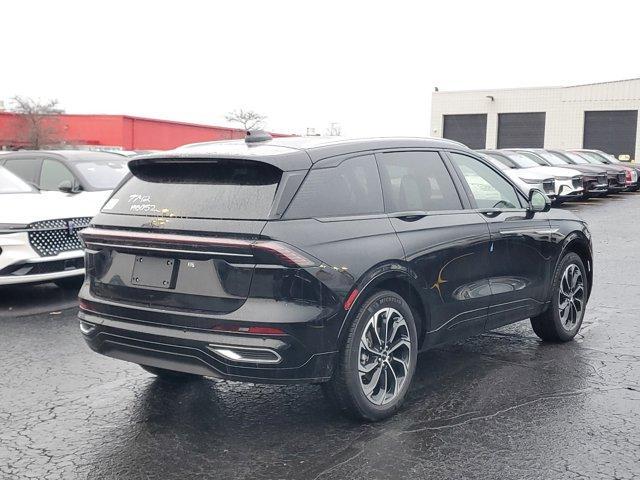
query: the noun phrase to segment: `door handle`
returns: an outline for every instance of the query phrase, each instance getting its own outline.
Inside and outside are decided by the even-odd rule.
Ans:
[[[427,211],[407,211],[403,212],[399,212],[388,215],[393,218],[397,218],[403,221],[411,222],[418,220],[427,216]]]
[[[502,213],[503,213],[503,210],[495,208],[488,208],[486,209],[482,209],[478,210],[478,212],[488,217],[493,218],[497,216]]]

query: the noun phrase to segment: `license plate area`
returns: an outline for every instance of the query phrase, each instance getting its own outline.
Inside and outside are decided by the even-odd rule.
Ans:
[[[135,256],[135,260],[132,272],[131,283],[134,286],[162,288],[170,289],[175,288],[179,263],[179,260],[173,259],[143,256]]]

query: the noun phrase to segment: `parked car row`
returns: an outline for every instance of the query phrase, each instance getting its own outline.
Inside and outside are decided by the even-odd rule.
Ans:
[[[535,188],[541,189],[557,204],[574,199],[587,199],[591,197],[602,197],[610,194],[640,189],[640,168],[624,164],[612,156],[597,150],[575,150],[567,151],[550,149],[514,148],[512,149],[482,150],[478,152],[503,171],[526,191]]]
[[[112,190],[128,171],[127,158],[121,155],[91,151],[64,150],[60,151],[26,151],[3,153],[0,158],[0,285],[53,281],[62,286],[79,286],[84,270],[84,254],[77,232],[87,226],[93,216],[97,214]]]

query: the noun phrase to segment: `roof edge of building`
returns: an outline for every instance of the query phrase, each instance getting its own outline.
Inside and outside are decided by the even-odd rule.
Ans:
[[[634,77],[636,78],[631,78],[616,80],[571,85],[561,86],[535,86],[523,87],[501,88],[473,89],[451,90],[440,90],[432,92],[432,94],[449,93],[463,93],[486,92],[501,92],[508,91],[531,90],[565,89],[587,86],[612,84],[625,82],[640,81],[640,77]]]

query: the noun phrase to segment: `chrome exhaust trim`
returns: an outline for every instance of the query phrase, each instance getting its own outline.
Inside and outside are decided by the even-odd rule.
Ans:
[[[223,345],[209,344],[207,348],[213,352],[228,360],[236,362],[267,364],[277,364],[282,361],[282,357],[275,351],[269,348],[251,347]]]

